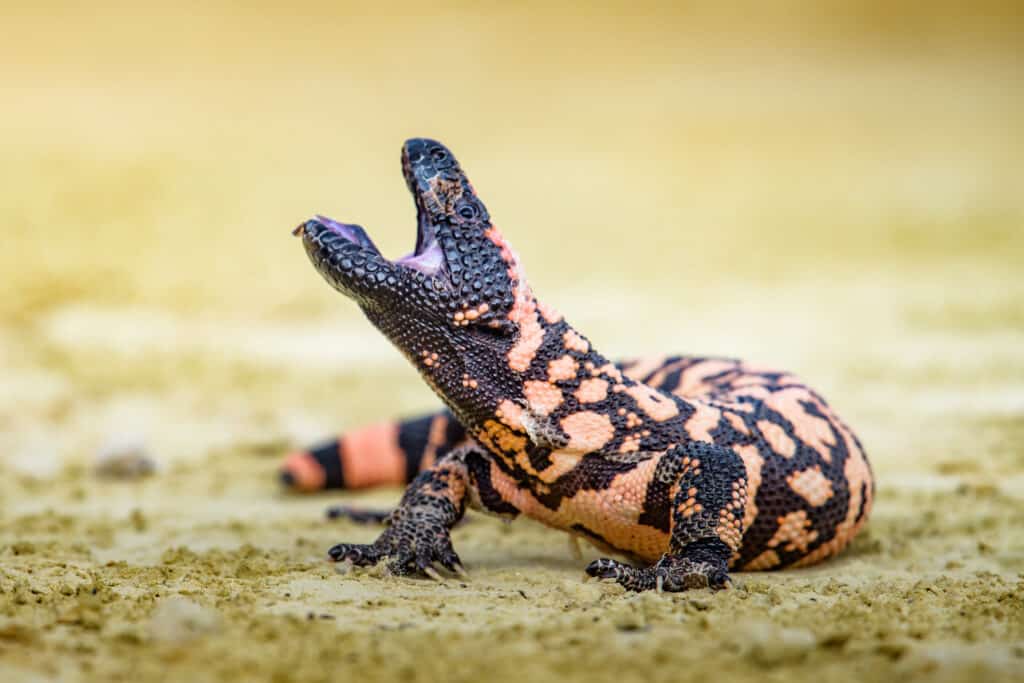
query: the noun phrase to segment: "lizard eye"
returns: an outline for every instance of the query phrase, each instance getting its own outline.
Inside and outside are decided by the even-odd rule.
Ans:
[[[431,148],[430,154],[431,158],[436,168],[445,168],[451,165],[451,157],[447,150],[439,147]]]

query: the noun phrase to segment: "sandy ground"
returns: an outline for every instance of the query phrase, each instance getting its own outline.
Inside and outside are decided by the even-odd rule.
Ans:
[[[899,31],[875,16],[748,18],[764,30],[735,31],[735,14],[595,13],[580,22],[568,10],[545,17],[511,8],[499,16],[449,8],[430,15],[197,11],[187,22],[172,12],[11,10],[2,124],[0,295],[0,679],[7,681],[613,680],[618,681],[1024,680],[1024,146],[1018,26],[994,4],[993,18],[905,16],[915,31]],[[808,570],[736,575],[733,591],[627,595],[615,586],[582,582],[584,560],[574,559],[563,536],[533,524],[471,517],[453,536],[473,580],[438,583],[361,572],[341,575],[322,558],[340,540],[371,540],[374,530],[322,518],[331,501],[388,506],[399,491],[308,497],[282,495],[272,475],[287,448],[381,417],[432,409],[435,400],[397,353],[315,275],[288,229],[316,211],[363,223],[386,253],[396,254],[413,240],[412,210],[398,173],[398,144],[410,134],[435,135],[454,147],[508,238],[519,248],[536,289],[612,357],[664,351],[737,355],[794,370],[812,382],[860,433],[875,466],[879,497],[868,529],[839,559]],[[153,476],[129,481],[102,479],[93,470],[98,453],[139,447],[158,464]]]

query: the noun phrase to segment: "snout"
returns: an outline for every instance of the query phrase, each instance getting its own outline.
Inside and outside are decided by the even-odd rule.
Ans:
[[[449,219],[451,207],[457,198],[472,191],[456,159],[447,147],[438,141],[427,138],[412,138],[405,142],[402,149],[402,167],[407,186],[414,198],[421,221],[427,219],[436,223]]]
[[[415,192],[428,189],[433,181],[439,177],[454,180],[458,174],[458,163],[448,148],[439,142],[426,138],[411,138],[404,143],[402,151],[402,161],[403,171],[410,189]]]
[[[456,165],[456,160],[448,148],[440,142],[427,138],[412,138],[403,143],[403,155],[412,164],[418,165],[424,168],[432,167],[436,169],[442,169]]]

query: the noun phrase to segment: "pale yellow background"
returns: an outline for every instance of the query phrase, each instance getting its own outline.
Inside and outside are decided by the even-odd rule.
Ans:
[[[535,618],[575,634],[593,615],[657,613],[646,644],[679,674],[702,675],[693,657],[727,656],[739,672],[761,677],[764,661],[739,657],[729,624],[751,620],[822,633],[851,615],[852,650],[821,649],[775,672],[788,681],[867,672],[885,681],[951,660],[951,675],[1016,671],[1021,620],[999,591],[1020,595],[1024,512],[1024,24],[1018,3],[793,2],[773,3],[435,3],[284,5],[257,3],[3,4],[0,15],[0,542],[34,542],[46,552],[1,556],[0,597],[10,596],[15,574],[52,601],[0,609],[0,670],[69,672],[92,660],[100,670],[163,673],[160,650],[117,651],[118,622],[145,631],[154,589],[134,574],[119,588],[142,602],[110,603],[97,630],[52,625],[73,598],[54,587],[74,576],[120,577],[107,560],[159,567],[167,547],[190,547],[214,565],[249,544],[280,563],[219,585],[187,559],[189,595],[225,614],[224,637],[193,647],[178,672],[191,681],[253,656],[269,659],[252,670],[315,673],[315,662],[345,662],[328,632],[283,625],[271,615],[327,609],[358,631],[427,619],[435,630],[400,642],[432,649],[465,619],[431,613],[439,593],[421,584],[315,575],[323,549],[343,538],[370,539],[373,531],[318,523],[326,499],[297,501],[276,496],[273,470],[284,449],[376,418],[432,408],[437,401],[384,339],[316,275],[289,230],[315,212],[364,225],[387,255],[400,256],[414,244],[414,211],[399,172],[399,146],[407,136],[434,136],[454,149],[503,232],[519,250],[538,296],[560,309],[609,356],[672,352],[737,355],[796,371],[822,392],[862,436],[879,478],[879,501],[867,541],[819,572],[750,577],[782,600],[771,611],[740,593],[715,599],[707,623],[683,619],[684,603],[634,603],[610,593],[593,604],[573,593],[582,564],[568,558],[557,535],[517,524],[509,534],[482,521],[455,539],[478,583],[466,605],[482,643],[498,643],[512,675],[577,652],[570,643],[518,659],[502,627],[525,623],[527,642],[551,640]],[[89,469],[99,450],[124,443],[141,445],[162,471],[142,486],[99,483]],[[959,589],[916,597],[923,632],[905,659],[888,657],[894,638],[908,638],[907,592],[868,611],[863,600],[949,575]],[[637,644],[600,635],[563,673],[586,674],[588,661],[610,676]],[[245,647],[254,623],[312,640],[311,654],[283,645]],[[488,646],[478,645],[458,675],[470,681]],[[444,659],[416,663],[411,677],[445,669]],[[55,509],[70,515],[66,527],[39,523]],[[146,534],[128,523],[133,508],[144,512]],[[39,631],[22,647],[14,623]],[[220,590],[251,596],[234,608]],[[67,550],[70,540],[94,551],[88,558]],[[825,591],[835,576],[853,593]],[[366,596],[390,603],[366,610]],[[385,661],[406,662],[402,647]]]

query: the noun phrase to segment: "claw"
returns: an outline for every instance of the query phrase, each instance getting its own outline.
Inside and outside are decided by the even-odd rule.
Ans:
[[[438,571],[431,566],[427,566],[421,570],[430,578],[440,583],[444,583],[444,578],[440,575]]]
[[[571,556],[575,560],[582,560],[583,556],[580,546],[578,537],[574,535],[570,535],[568,538],[568,542]]]
[[[664,576],[659,574],[656,578],[656,592],[659,594],[663,593]]]
[[[453,570],[455,574],[464,580],[469,581],[470,577],[469,575],[461,564],[457,562],[453,564]]]

